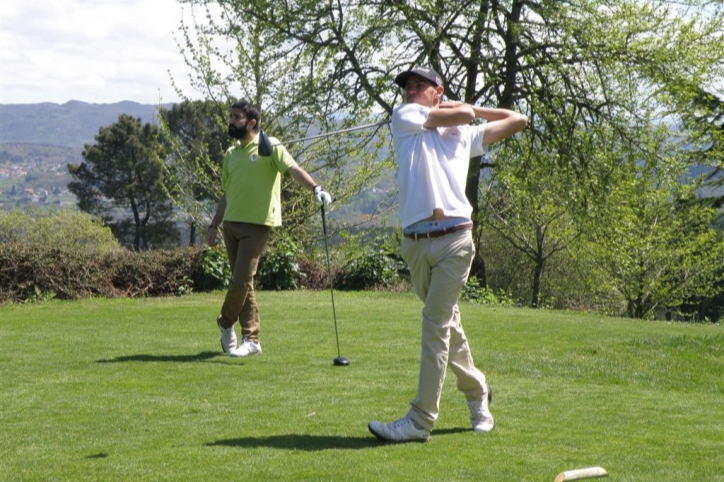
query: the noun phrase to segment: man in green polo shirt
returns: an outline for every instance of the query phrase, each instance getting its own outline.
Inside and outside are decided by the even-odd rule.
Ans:
[[[259,110],[246,100],[232,104],[229,135],[237,140],[226,152],[223,160],[222,185],[224,193],[219,200],[218,207],[209,227],[207,241],[210,246],[216,245],[218,227],[223,221],[223,235],[232,272],[229,288],[216,322],[221,332],[221,345],[224,352],[235,357],[243,357],[262,353],[259,338],[260,323],[254,290],[254,280],[259,259],[266,245],[271,228],[281,226],[281,176],[288,172],[294,180],[314,193],[318,203],[325,205],[331,203],[331,196],[319,186],[307,172],[298,165],[288,151],[281,145],[274,146],[271,155],[266,157],[259,154]],[[238,319],[241,327],[242,342],[238,346],[234,325]],[[270,138],[272,145],[279,143],[276,139]]]

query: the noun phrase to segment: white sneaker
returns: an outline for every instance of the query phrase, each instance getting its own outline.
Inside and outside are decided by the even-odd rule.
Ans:
[[[481,400],[469,400],[467,403],[470,410],[470,421],[474,432],[490,432],[494,427],[494,420],[488,406],[489,400],[489,392],[486,392]]]
[[[427,442],[430,437],[430,433],[422,428],[418,428],[413,421],[413,420],[406,416],[398,420],[387,424],[376,421],[373,421],[368,424],[368,430],[381,441],[398,442],[408,442],[412,441],[419,442]]]
[[[243,357],[261,354],[262,353],[261,344],[257,341],[252,341],[246,338],[243,338],[242,342],[237,349],[230,352],[229,354],[233,357]]]
[[[237,348],[237,339],[235,331],[233,326],[229,328],[224,328],[220,323],[220,321],[217,317],[217,326],[219,327],[221,334],[221,347],[224,353],[230,353]]]

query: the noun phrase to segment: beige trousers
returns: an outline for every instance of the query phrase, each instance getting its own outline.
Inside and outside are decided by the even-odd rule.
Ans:
[[[232,272],[232,276],[220,314],[220,324],[226,328],[233,326],[236,321],[240,321],[242,337],[247,338],[253,341],[258,341],[260,322],[254,289],[254,280],[259,260],[265,248],[271,228],[268,226],[245,223],[224,221],[223,226],[223,232],[228,258]]]
[[[421,356],[417,396],[412,402],[408,416],[430,432],[438,416],[440,396],[448,364],[457,378],[457,387],[465,396],[467,400],[480,399],[484,396],[486,383],[484,374],[475,367],[461,321],[457,302],[461,290],[467,279],[475,250],[470,229],[435,238],[415,240],[404,237],[401,246],[401,254],[409,266],[413,288],[418,297],[424,302],[422,317]]]

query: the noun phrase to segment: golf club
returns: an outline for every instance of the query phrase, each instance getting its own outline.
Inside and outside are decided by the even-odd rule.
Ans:
[[[325,208],[324,203],[321,206],[321,211],[323,227],[324,241],[327,264],[330,287],[331,296],[335,331],[338,356],[333,361],[333,365],[338,366],[348,366],[350,362],[347,358],[340,356],[339,339],[337,325],[336,312],[334,299],[333,284],[328,246],[326,225]]]
[[[263,129],[264,128],[260,128],[258,139],[258,153],[260,156],[267,157],[272,154],[272,146],[268,137]]]
[[[324,138],[330,136],[375,127],[384,125],[389,123],[391,120],[385,120],[375,123],[367,124],[358,126],[320,134],[302,138],[271,144],[270,140],[263,129],[260,129],[259,134],[259,146],[258,151],[260,156],[267,157],[271,155],[273,147],[280,145],[287,145],[300,142]]]

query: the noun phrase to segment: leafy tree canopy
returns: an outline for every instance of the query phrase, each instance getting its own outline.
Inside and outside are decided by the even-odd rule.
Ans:
[[[662,128],[672,127],[669,135],[690,148],[677,154],[685,164],[716,163],[720,147],[718,103],[712,103],[724,77],[724,6],[720,1],[626,0],[575,0],[560,2],[537,0],[455,0],[446,2],[382,0],[339,1],[225,0],[179,0],[197,13],[195,25],[182,25],[181,51],[194,72],[195,87],[215,100],[241,95],[263,106],[266,128],[286,137],[387,118],[402,96],[391,80],[400,71],[418,63],[431,66],[444,77],[446,98],[476,104],[515,109],[529,115],[529,129],[495,148],[488,158],[471,161],[466,192],[479,223],[497,219],[500,234],[511,241],[525,236],[536,243],[516,244],[538,264],[535,276],[539,278],[544,260],[579,236],[594,211],[603,217],[597,221],[619,227],[625,221],[609,205],[624,173],[632,172],[644,156],[666,170],[672,158],[650,144],[650,138]],[[380,156],[389,161],[389,138],[371,132],[352,141],[346,137],[300,147],[294,153],[340,190],[355,171],[353,166],[376,166]],[[482,180],[499,196],[489,206],[506,207],[508,218],[481,207]],[[511,206],[519,206],[520,223],[511,223]],[[480,249],[474,270],[484,268],[484,254]],[[370,141],[382,141],[371,149]],[[358,191],[368,185],[360,181]],[[669,197],[680,193],[667,191]]]
[[[75,180],[67,186],[77,197],[80,210],[103,218],[121,242],[136,249],[162,245],[177,237],[172,220],[172,206],[163,190],[162,148],[158,140],[158,128],[150,124],[141,125],[141,119],[122,114],[116,123],[100,129],[95,144],[85,146],[83,153],[84,162],[78,165],[68,164],[68,170]]]

